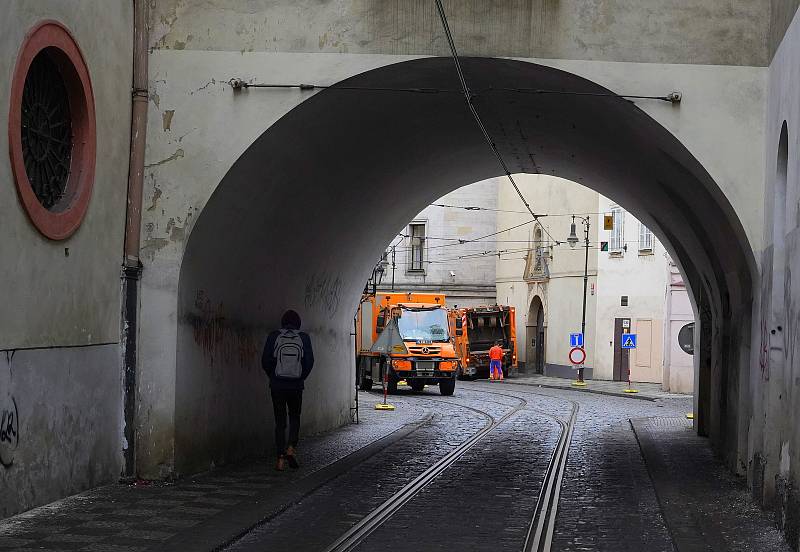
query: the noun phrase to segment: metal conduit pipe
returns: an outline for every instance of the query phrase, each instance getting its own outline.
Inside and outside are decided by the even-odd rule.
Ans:
[[[135,429],[138,317],[138,289],[142,266],[139,256],[140,250],[140,238],[148,100],[148,53],[147,0],[133,0],[134,24],[131,134],[123,266],[122,344],[124,399],[124,436],[125,440],[123,478],[131,478],[136,476]]]

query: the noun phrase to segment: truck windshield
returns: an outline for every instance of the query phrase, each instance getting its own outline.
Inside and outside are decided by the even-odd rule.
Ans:
[[[403,308],[401,317],[397,321],[400,334],[404,339],[409,340],[439,342],[445,342],[449,340],[448,331],[448,322],[446,310],[442,308],[438,307],[429,309],[413,309]]]

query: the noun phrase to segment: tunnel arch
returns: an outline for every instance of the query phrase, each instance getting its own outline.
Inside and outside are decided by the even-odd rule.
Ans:
[[[306,426],[321,430],[346,420],[352,392],[352,316],[365,281],[382,249],[405,223],[431,201],[461,186],[500,175],[498,167],[464,105],[450,58],[424,58],[378,68],[345,80],[340,85],[385,89],[379,92],[356,92],[332,87],[308,99],[267,129],[232,166],[205,206],[188,239],[180,271],[176,378],[175,459],[178,471],[192,471],[262,450],[266,442],[264,384],[257,361],[266,331],[276,324],[281,312],[289,307],[302,311],[305,326],[315,337],[321,374],[309,385],[310,395],[325,393],[324,401],[309,401],[304,413]],[[658,236],[681,267],[700,314],[701,344],[696,367],[701,372],[698,428],[721,444],[735,438],[738,377],[747,368],[752,285],[757,272],[746,234],[730,203],[706,170],[672,134],[632,103],[616,97],[571,94],[608,94],[609,90],[576,75],[528,62],[491,58],[464,58],[463,68],[476,95],[476,104],[512,172],[552,174],[583,184],[622,204]],[[506,91],[519,87],[572,93],[525,94]],[[427,94],[402,91],[411,88],[427,89]]]

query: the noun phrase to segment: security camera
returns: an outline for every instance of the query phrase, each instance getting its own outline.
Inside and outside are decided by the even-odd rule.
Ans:
[[[450,276],[453,277],[457,276],[456,275],[456,273],[455,272],[451,270],[450,272]]]

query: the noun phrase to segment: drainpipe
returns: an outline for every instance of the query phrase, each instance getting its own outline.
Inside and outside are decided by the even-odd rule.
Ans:
[[[138,295],[142,265],[139,257],[140,247],[140,238],[148,100],[148,51],[147,0],[133,0],[134,14],[133,70],[132,97],[131,134],[123,265],[122,270],[123,299],[122,314],[122,346],[124,398],[124,435],[125,441],[123,478],[132,478],[136,476],[135,453],[136,436],[135,425],[137,375]]]

